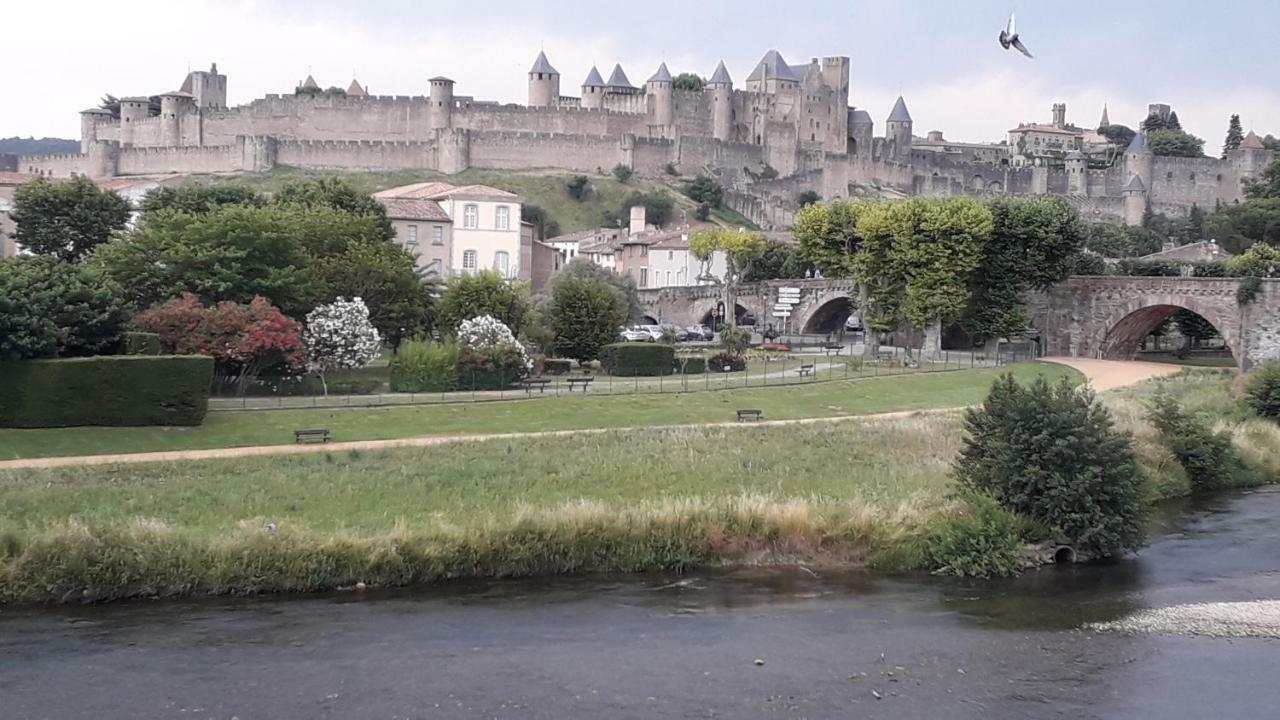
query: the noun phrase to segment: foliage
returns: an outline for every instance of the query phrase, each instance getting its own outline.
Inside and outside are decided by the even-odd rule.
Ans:
[[[1027,563],[1027,551],[1019,533],[1021,524],[1017,516],[1002,507],[995,500],[983,495],[973,494],[967,498],[967,507],[963,513],[949,518],[930,530],[924,539],[923,560],[926,566],[938,572],[964,577],[1015,576]]]
[[[132,212],[127,201],[113,191],[99,189],[88,177],[80,176],[67,181],[51,182],[39,179],[21,186],[14,193],[11,217],[17,227],[13,238],[19,246],[36,255],[49,255],[65,261],[79,260],[110,239],[113,233],[125,229]]]
[[[663,376],[673,374],[675,367],[675,354],[672,346],[659,343],[621,342],[606,345],[600,350],[599,357],[603,369],[612,375],[622,377],[651,376]]]
[[[521,207],[521,222],[530,222],[534,227],[535,235],[537,239],[543,240],[560,235],[561,231],[559,223],[555,220],[550,218],[546,210],[536,204],[524,203]]]
[[[754,282],[779,279],[799,279],[812,276],[814,266],[796,245],[772,239],[767,239],[762,255],[752,263],[749,273],[744,276],[744,282]]]
[[[634,170],[625,164],[619,163],[612,168],[611,173],[618,182],[625,184],[629,182],[634,175]]]
[[[1210,340],[1219,337],[1219,332],[1210,322],[1200,315],[1189,310],[1182,309],[1173,315],[1172,320],[1177,326],[1180,333],[1190,342]]]
[[[685,194],[699,204],[706,204],[714,208],[721,207],[723,200],[724,188],[717,182],[708,176],[699,174],[685,189]]]
[[[1246,404],[1259,416],[1280,423],[1280,362],[1272,362],[1265,365],[1254,373],[1246,386],[1245,399]]]
[[[673,86],[675,90],[680,90],[697,92],[702,90],[706,84],[706,80],[700,76],[693,73],[684,72],[677,75],[674,79]]]
[[[678,372],[685,375],[704,374],[707,368],[707,359],[699,355],[685,355],[676,357],[675,361]]]
[[[981,248],[981,257],[968,282],[971,295],[962,320],[965,330],[979,338],[996,338],[1024,332],[1030,323],[1023,303],[1027,290],[1045,288],[1066,278],[1072,272],[1074,259],[1083,247],[1082,229],[1076,211],[1059,198],[1021,198],[994,201],[988,205],[992,216],[992,228],[990,236]]]
[[[18,360],[32,358],[107,354],[116,346],[126,316],[120,288],[93,268],[80,264],[66,263],[51,257],[19,256],[0,260],[0,359]]]
[[[1102,135],[1110,142],[1122,148],[1127,148],[1137,133],[1127,126],[1118,124],[1113,124],[1108,126],[1098,128],[1098,132]]]
[[[1071,275],[1091,275],[1095,276],[1105,274],[1107,270],[1107,265],[1103,256],[1097,253],[1088,250],[1084,250],[1076,255],[1072,261]]]
[[[1251,247],[1244,253],[1226,262],[1227,271],[1233,276],[1244,277],[1275,277],[1280,274],[1280,249],[1259,242]]]
[[[307,314],[303,339],[310,369],[319,375],[326,397],[328,393],[326,374],[332,370],[361,368],[366,366],[379,356],[382,348],[382,341],[377,330],[370,321],[368,308],[358,296],[350,300],[340,296],[334,302],[318,306]]]
[[[646,213],[646,224],[661,227],[669,222],[674,206],[672,199],[667,193],[660,191],[654,191],[647,193],[637,192],[633,193],[623,201],[618,218],[624,225],[629,215],[630,208],[637,206],[644,206]]]
[[[716,251],[722,252],[726,260],[726,271],[725,282],[732,285],[742,281],[752,270],[753,263],[763,255],[766,249],[764,237],[759,234],[724,228],[711,228],[694,233],[689,239],[689,252],[703,264],[703,272],[699,275],[708,275],[711,260]]]
[[[807,205],[798,213],[794,224],[793,235],[799,243],[801,253],[826,277],[855,277],[856,267],[853,259],[862,251],[862,240],[857,232],[858,218],[872,206],[865,203],[835,201],[829,203]]]
[[[211,185],[188,184],[176,187],[157,188],[148,192],[142,202],[142,209],[145,214],[164,210],[171,210],[194,214],[206,213],[228,205],[238,205],[261,206],[265,204],[265,199],[251,188],[241,185]]]
[[[366,303],[373,325],[392,347],[396,347],[404,338],[428,335],[434,326],[436,282],[425,278],[412,255],[395,243],[378,240],[352,243],[341,253],[313,260],[312,272],[316,283],[316,298],[324,303],[340,297],[359,297]]]
[[[797,205],[802,208],[818,203],[821,199],[821,196],[815,191],[811,190],[807,190],[797,194],[796,201]]]
[[[679,171],[676,165],[672,162],[668,162],[664,167],[664,171],[667,175],[674,176],[679,176]]]
[[[532,360],[525,349],[516,339],[510,328],[499,320],[491,316],[484,315],[465,320],[458,327],[457,338],[460,349],[458,363],[459,381],[462,386],[474,389],[495,389],[505,387],[528,374],[533,366]]]
[[[552,375],[566,375],[570,373],[572,369],[572,360],[565,358],[548,358],[544,360],[544,373]]]
[[[390,364],[390,389],[395,392],[448,392],[458,389],[458,366],[459,348],[451,343],[442,344],[427,340],[408,340],[400,346]]]
[[[595,360],[603,346],[613,343],[626,319],[626,302],[613,285],[601,279],[569,277],[555,281],[552,291],[549,317],[554,336],[554,350],[561,356],[583,361]]]
[[[746,358],[741,353],[727,352],[722,352],[714,355],[707,359],[706,363],[708,370],[716,372],[738,372],[745,371],[747,364]]]
[[[598,281],[608,283],[619,300],[623,315],[622,324],[632,323],[642,316],[637,286],[634,278],[628,274],[619,274],[603,267],[587,258],[579,256],[571,260],[556,273],[550,281],[553,288],[556,283],[571,279]]]
[[[1250,200],[1271,199],[1271,200],[1280,199],[1280,159],[1270,163],[1257,178],[1244,180],[1244,189],[1246,197]]]
[[[1141,544],[1145,508],[1142,497],[1142,483],[1128,434],[1117,430],[1109,413],[1088,388],[1078,389],[1066,380],[1052,386],[1041,377],[1024,387],[1007,374],[995,383],[981,408],[967,410],[964,423],[967,434],[955,470],[959,482],[967,488],[991,496],[1006,509],[1044,526],[1067,541],[1104,554],[1114,554]]]
[[[703,222],[708,221],[711,215],[712,207],[709,203],[700,203],[695,210],[695,219]]]
[[[510,285],[494,271],[485,271],[474,275],[457,277],[449,281],[438,303],[439,328],[444,332],[453,333],[468,319],[483,316],[493,317],[505,325],[518,331],[524,327],[530,308],[523,286]]]
[[[284,315],[264,297],[255,297],[248,305],[225,301],[208,308],[193,294],[185,293],[182,297],[151,308],[134,317],[132,324],[141,330],[158,334],[166,351],[181,355],[208,355],[215,359],[215,378],[222,384],[233,383],[241,394],[264,370],[282,365],[293,371],[300,371],[306,366],[301,324]]]
[[[206,413],[214,363],[207,357],[187,357],[131,355],[68,359],[36,360],[0,364],[0,427],[62,427],[92,425],[119,426],[200,425]]]
[[[1242,279],[1237,289],[1236,298],[1238,305],[1242,307],[1253,303],[1261,292],[1263,287],[1261,278],[1252,276]]]
[[[1153,131],[1181,131],[1182,128],[1175,112],[1171,112],[1167,118],[1155,112],[1152,112],[1141,124],[1142,129],[1149,133]]]
[[[1250,473],[1233,447],[1230,433],[1226,431],[1214,432],[1203,419],[1185,412],[1174,398],[1166,392],[1160,392],[1149,402],[1147,419],[1156,430],[1164,444],[1175,457],[1184,470],[1193,490],[1203,491],[1248,484],[1251,482]]]
[[[1148,147],[1154,155],[1161,156],[1186,157],[1194,158],[1203,157],[1204,140],[1180,130],[1164,129],[1157,129],[1147,131],[1146,142]]]
[[[377,227],[382,239],[391,240],[395,238],[395,233],[382,205],[370,196],[357,190],[349,183],[337,177],[301,180],[286,184],[274,198],[275,203],[287,205],[297,205],[312,209],[325,207],[352,215],[370,217]]]
[[[140,332],[123,332],[120,336],[119,355],[159,355],[163,352],[159,335],[154,333]]]
[[[1229,152],[1239,149],[1244,140],[1244,135],[1239,114],[1231,114],[1229,121],[1229,127],[1225,138],[1221,157],[1225,159]]]
[[[726,325],[720,331],[720,343],[727,353],[740,356],[744,354],[749,347],[751,336],[750,332],[742,329],[735,325]]]
[[[584,200],[590,193],[590,183],[589,178],[585,175],[574,175],[566,183],[566,189],[571,198],[580,201]]]
[[[1280,245],[1280,181],[1277,181],[1276,195],[1272,197],[1256,197],[1243,203],[1223,206],[1206,218],[1206,234],[1218,239],[1220,246],[1226,251],[1239,254],[1255,243],[1261,242],[1273,245]]]

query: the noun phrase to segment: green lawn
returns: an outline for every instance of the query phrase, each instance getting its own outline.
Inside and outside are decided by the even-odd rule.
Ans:
[[[102,428],[94,427],[25,430],[0,430],[0,459],[280,444],[292,443],[292,429],[327,427],[338,441],[401,438],[436,434],[489,433],[705,423],[731,421],[737,408],[760,408],[768,419],[822,417],[965,405],[979,402],[995,377],[1006,370],[983,369],[789,386],[672,395],[552,397],[509,401],[360,409],[295,410],[235,413],[210,413],[201,427]],[[1080,377],[1077,372],[1059,365],[1033,363],[1014,366],[1011,371],[1022,380],[1041,373],[1053,377]]]

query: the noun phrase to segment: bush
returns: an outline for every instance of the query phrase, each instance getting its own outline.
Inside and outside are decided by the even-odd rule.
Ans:
[[[125,355],[160,355],[162,351],[160,337],[157,333],[141,332],[125,332],[121,334],[119,350],[118,354]]]
[[[415,340],[403,343],[390,363],[390,387],[393,392],[448,392],[458,389],[458,348],[454,345],[421,340]]]
[[[699,204],[706,204],[712,207],[720,207],[723,201],[724,189],[720,184],[713,179],[705,175],[698,175],[685,189],[685,194]]]
[[[590,192],[590,182],[588,177],[584,175],[575,175],[566,182],[566,189],[571,198],[580,201],[584,200]]]
[[[104,356],[87,358],[26,361],[0,364],[0,374],[5,380],[0,386],[0,426],[29,428],[95,425],[114,426],[200,425],[205,415],[213,377],[213,359],[206,356]]]
[[[674,163],[668,162],[664,167],[664,171],[667,175],[676,176],[680,175],[678,169]]]
[[[1003,508],[993,499],[980,495],[972,495],[968,500],[968,509],[960,515],[946,519],[942,524],[928,533],[924,540],[922,562],[931,570],[963,577],[1013,576],[1027,564],[1028,554],[1020,535],[1020,521],[1016,516]]]
[[[711,372],[735,372],[744,371],[747,365],[747,361],[742,355],[727,352],[723,352],[713,356],[707,360],[707,366]]]
[[[1246,390],[1245,401],[1248,406],[1261,417],[1280,422],[1280,362],[1274,362],[1264,366],[1256,372],[1249,382]]]
[[[624,377],[669,375],[674,372],[675,364],[674,347],[658,343],[640,343],[625,342],[606,345],[601,349],[600,358],[603,369],[612,375]]]
[[[1263,287],[1262,279],[1258,277],[1249,277],[1242,279],[1237,289],[1236,296],[1237,304],[1242,307],[1253,303],[1261,292]]]
[[[1131,446],[1131,436],[1115,428],[1110,414],[1087,388],[1077,389],[1066,379],[1053,387],[1042,377],[1024,388],[1009,374],[996,381],[982,407],[967,411],[965,418],[966,439],[954,469],[959,482],[968,489],[993,497],[1006,509],[1047,528],[1052,533],[1093,552],[1106,555],[1137,547],[1141,543],[1145,510],[1142,481]]]
[[[544,360],[544,373],[552,375],[565,375],[571,373],[573,360],[561,358],[549,358]]]
[[[482,316],[462,321],[457,333],[460,349],[458,357],[458,380],[460,388],[473,390],[505,388],[527,375],[533,369],[533,363],[527,352],[507,326],[491,316]]]
[[[448,334],[456,332],[464,321],[481,316],[492,316],[518,334],[525,326],[527,317],[531,310],[525,287],[510,284],[494,271],[484,271],[474,275],[457,277],[449,281],[437,305],[440,330]]]
[[[120,287],[86,264],[65,262],[52,257],[17,256],[0,260],[0,360],[18,360],[47,357],[92,356],[111,352],[118,347],[120,332],[126,316]]]
[[[676,358],[676,368],[682,374],[687,375],[704,374],[707,369],[707,359],[702,356],[682,356]]]
[[[735,325],[728,325],[723,328],[720,333],[720,339],[725,351],[731,354],[740,355],[748,349],[751,335],[749,331],[744,330]]]
[[[1235,450],[1229,433],[1212,431],[1202,419],[1185,413],[1174,398],[1165,392],[1159,392],[1150,403],[1148,419],[1157,430],[1163,442],[1184,469],[1193,490],[1202,491],[1251,484],[1250,473]]]
[[[630,181],[634,174],[633,169],[623,164],[619,163],[613,167],[611,172],[617,181],[624,184]]]

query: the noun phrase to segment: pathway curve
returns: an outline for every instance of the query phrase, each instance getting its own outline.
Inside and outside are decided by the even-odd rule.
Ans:
[[[1076,369],[1085,375],[1089,383],[1097,393],[1133,385],[1150,379],[1177,374],[1187,368],[1178,365],[1137,361],[1123,361],[1070,357],[1046,357],[1044,361],[1063,365]]]

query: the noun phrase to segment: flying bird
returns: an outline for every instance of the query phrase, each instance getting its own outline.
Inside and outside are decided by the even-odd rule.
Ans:
[[[1011,13],[1006,29],[1002,31],[999,36],[999,41],[1002,47],[1007,50],[1011,47],[1015,48],[1029,58],[1033,58],[1033,56],[1021,41],[1019,35],[1016,30],[1014,13]]]

